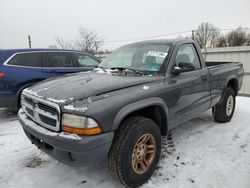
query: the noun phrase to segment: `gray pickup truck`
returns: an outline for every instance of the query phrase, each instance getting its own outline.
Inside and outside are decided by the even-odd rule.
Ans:
[[[156,169],[161,151],[161,136],[168,134],[171,129],[197,116],[211,108],[215,121],[223,123],[230,121],[234,113],[235,105],[235,98],[242,85],[243,67],[241,63],[235,62],[205,62],[198,45],[193,40],[156,40],[152,41],[145,41],[127,45],[117,49],[112,53],[100,64],[98,68],[90,72],[67,75],[63,77],[50,79],[39,83],[23,91],[21,98],[22,107],[17,115],[25,133],[32,143],[52,157],[68,165],[79,166],[93,164],[107,159],[111,175],[120,183],[128,187],[136,187],[146,182]]]

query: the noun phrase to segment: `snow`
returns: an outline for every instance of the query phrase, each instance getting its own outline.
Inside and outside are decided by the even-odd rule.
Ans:
[[[88,97],[87,99],[88,103],[91,103],[92,101],[91,97]]]
[[[82,138],[76,134],[68,133],[66,132],[62,132],[58,134],[58,136],[63,137],[69,139],[83,140],[82,139]]]
[[[67,110],[70,110],[82,112],[85,112],[89,109],[86,107],[79,108],[72,106],[74,105],[68,105],[63,107]]]
[[[23,90],[23,93],[29,94],[40,98],[44,98],[44,97],[39,95],[38,92],[44,91],[48,90],[48,88],[44,88],[37,91],[32,91],[31,89],[27,88]],[[47,100],[48,100],[55,103],[62,103],[62,104],[66,102],[68,100],[66,99],[61,99],[47,98]],[[71,97],[70,96],[69,100],[73,100],[75,98]]]
[[[29,89],[30,88],[25,88],[23,91],[23,93],[29,94],[37,97],[44,98],[42,96],[38,95],[38,93]]]
[[[173,152],[168,154],[165,147],[165,143],[163,140],[163,146],[161,160],[156,171],[150,181],[143,186],[143,188],[202,188],[250,188],[250,113],[249,109],[250,103],[250,98],[237,97],[237,107],[233,118],[231,122],[224,124],[214,122],[211,115],[211,111],[209,111],[173,130],[172,129],[173,140],[176,148]],[[19,187],[32,188],[54,187],[52,188],[80,187],[93,188],[91,187],[113,188],[118,187],[109,174],[105,162],[95,166],[84,167],[78,168],[67,166],[53,159],[36,148],[26,137],[14,113],[4,109],[0,109],[0,187],[11,188]]]
[[[48,100],[55,103],[64,103],[68,100],[66,99],[57,99],[51,98],[47,98],[47,100]]]
[[[145,85],[141,88],[144,90],[148,90],[149,88],[150,87]]]
[[[110,69],[105,69],[105,71],[101,68],[98,67],[98,68],[93,69],[97,72],[95,73],[106,74],[112,74],[113,71],[114,73],[114,70]]]
[[[70,97],[69,100],[73,101],[74,99],[74,97]]]

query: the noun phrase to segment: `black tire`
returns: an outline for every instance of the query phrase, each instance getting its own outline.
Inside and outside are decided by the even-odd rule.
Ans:
[[[13,112],[18,113],[19,109],[20,111],[21,105],[21,93],[18,98],[16,100],[13,106],[13,107],[10,108]]]
[[[228,87],[224,90],[223,95],[221,101],[215,106],[214,106],[212,110],[214,118],[214,119],[216,122],[225,123],[230,121],[233,116],[235,108],[235,93],[233,89],[229,87]],[[230,108],[228,108],[228,102],[229,100],[233,101],[231,107],[232,105],[231,110],[226,110]]]
[[[114,179],[119,182],[126,187],[137,187],[145,183],[151,177],[155,170],[159,161],[161,150],[161,134],[159,128],[155,122],[150,119],[138,116],[134,116],[136,117],[131,117],[125,120],[120,126],[118,130],[115,135],[115,137],[108,156],[108,167],[111,174]],[[137,173],[132,165],[132,154],[134,159],[135,153],[133,152],[138,145],[139,141],[144,135],[150,135],[150,138],[154,138],[155,143],[154,156],[151,161],[146,171],[140,174]]]

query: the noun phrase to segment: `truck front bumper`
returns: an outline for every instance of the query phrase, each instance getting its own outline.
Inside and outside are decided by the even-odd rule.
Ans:
[[[25,114],[22,109],[18,113],[18,119],[22,126],[25,133],[32,143],[36,145],[40,149],[52,157],[61,162],[71,166],[84,166],[94,164],[101,161],[107,159],[108,153],[111,146],[114,135],[114,132],[104,133],[93,136],[79,136],[74,134],[70,134],[65,132],[54,132],[42,127],[31,120]]]

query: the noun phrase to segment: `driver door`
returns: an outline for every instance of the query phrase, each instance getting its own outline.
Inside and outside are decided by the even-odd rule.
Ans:
[[[208,73],[207,69],[202,67],[201,62],[194,44],[190,43],[191,44],[184,44],[179,46],[176,52],[176,55],[171,67],[171,70],[175,66],[183,69],[181,73],[176,75],[170,73],[170,77],[166,79],[166,86],[170,88],[174,94],[172,102],[175,101],[170,110],[170,120],[173,128],[178,125],[189,120],[205,111],[209,108],[210,104],[210,97],[209,86]],[[188,67],[190,68],[185,70],[184,67]],[[185,64],[190,66],[184,66]]]

